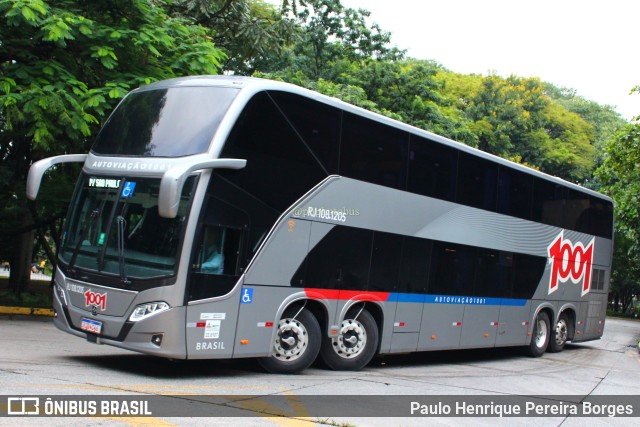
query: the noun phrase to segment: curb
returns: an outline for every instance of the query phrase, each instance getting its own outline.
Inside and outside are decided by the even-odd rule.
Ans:
[[[53,317],[55,312],[51,309],[43,308],[36,308],[14,307],[0,307],[0,314],[11,315],[25,315],[44,316]]]

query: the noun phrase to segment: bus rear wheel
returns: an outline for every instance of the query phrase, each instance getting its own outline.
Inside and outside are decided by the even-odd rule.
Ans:
[[[548,350],[550,352],[561,352],[564,348],[568,338],[569,330],[569,321],[568,317],[566,313],[562,313],[559,318],[557,323],[551,334],[551,338],[549,343]]]
[[[303,308],[288,313],[279,321],[276,335],[272,344],[272,353],[270,357],[257,359],[261,366],[269,372],[289,374],[301,372],[314,362],[319,352],[321,340],[321,331],[317,319],[309,310]]]
[[[337,336],[331,338],[324,336],[320,352],[321,358],[330,369],[337,370],[360,370],[369,363],[375,354],[378,343],[378,327],[372,315],[364,308],[352,309],[348,312],[340,326]]]
[[[545,352],[549,344],[550,332],[550,324],[549,317],[546,312],[539,312],[533,325],[532,338],[528,350],[529,355],[533,357],[541,357]]]

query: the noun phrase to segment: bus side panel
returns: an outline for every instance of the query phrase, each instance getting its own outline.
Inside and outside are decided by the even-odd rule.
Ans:
[[[236,286],[230,295],[215,301],[193,303],[187,307],[186,333],[187,341],[187,359],[193,359],[232,358],[236,330],[238,310],[238,300],[240,296],[241,286]]]
[[[500,309],[500,305],[474,305],[466,304],[464,309],[460,348],[468,348],[491,347],[495,345],[499,319]]]
[[[251,285],[245,285],[242,290],[244,298],[241,298],[237,331],[233,357],[265,357],[270,356],[280,319],[284,310],[289,304],[297,299],[305,299],[305,294],[303,290],[298,290],[287,287],[282,287]],[[245,297],[250,294],[250,298]]]
[[[587,319],[588,302],[583,301],[578,304],[578,312],[576,317],[575,332],[573,342],[577,342],[582,340],[585,334],[586,319]]]
[[[423,307],[424,312],[422,318],[420,337],[418,347],[418,351],[425,350],[454,349],[459,347],[462,328],[462,323],[464,315],[464,305],[460,304],[425,303]]]
[[[500,309],[499,323],[496,341],[496,346],[520,346],[526,345],[531,315],[531,301],[504,299]]]
[[[424,295],[416,294],[398,294],[396,297],[397,301],[391,341],[390,352],[413,352],[417,350],[419,339],[419,333],[422,320],[424,301]]]
[[[596,339],[601,338],[603,331],[606,312],[607,300],[607,294],[592,294],[588,303],[585,331],[582,337],[583,340]]]

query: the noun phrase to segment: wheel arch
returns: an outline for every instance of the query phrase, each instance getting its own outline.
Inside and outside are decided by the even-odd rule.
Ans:
[[[539,305],[536,309],[531,319],[531,324],[530,322],[531,327],[529,335],[529,341],[534,338],[532,333],[533,329],[533,325],[534,325],[539,314],[543,312],[546,313],[551,323],[548,327],[553,328],[556,322],[555,311],[553,306],[550,303],[546,302]]]
[[[384,322],[384,310],[382,305],[383,303],[379,301],[367,300],[357,300],[353,299],[344,305],[337,320],[338,323],[342,322],[350,309],[356,307],[360,304],[364,304],[364,308],[371,314],[375,321],[378,331],[378,341],[376,344],[376,354],[380,353],[380,347],[382,342],[382,338]]]
[[[298,310],[304,307],[310,311],[316,318],[321,327],[322,330],[326,330],[328,326],[329,308],[325,301],[316,299],[309,298],[304,292],[298,292],[300,293],[293,294],[286,298],[281,304],[276,313],[275,322],[279,321],[287,310]]]

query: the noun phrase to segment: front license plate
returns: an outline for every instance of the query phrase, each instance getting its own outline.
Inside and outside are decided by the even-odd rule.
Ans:
[[[100,334],[102,325],[102,322],[89,319],[83,318],[81,322],[81,329],[84,331],[96,334]]]

